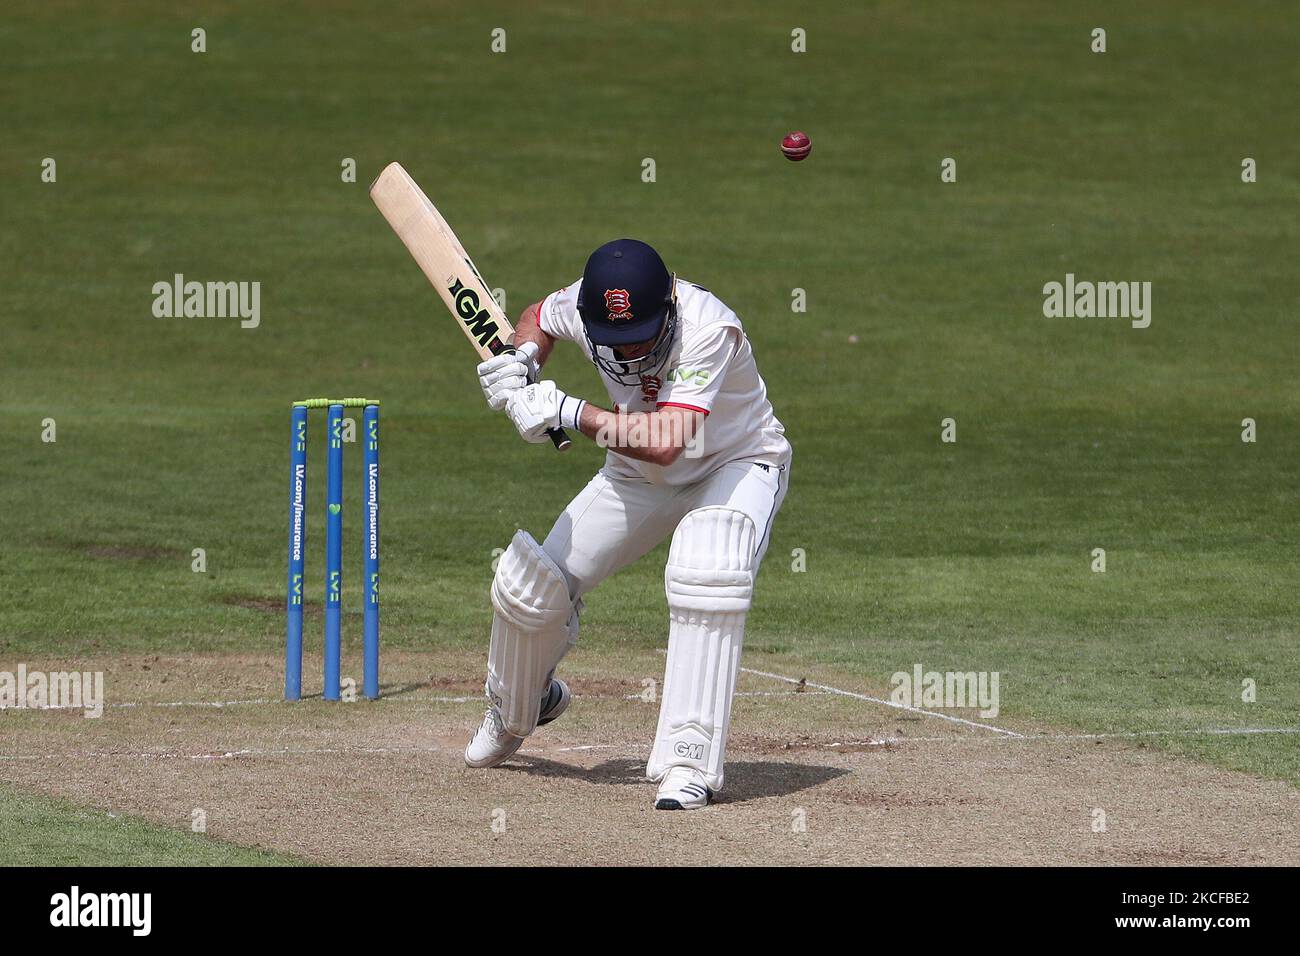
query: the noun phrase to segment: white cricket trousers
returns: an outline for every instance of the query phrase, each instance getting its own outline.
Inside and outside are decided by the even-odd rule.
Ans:
[[[611,477],[602,469],[566,507],[541,546],[563,572],[575,601],[612,574],[640,558],[673,533],[687,513],[706,506],[726,506],[747,514],[754,523],[758,543],[753,565],[756,574],[769,542],[771,526],[787,491],[789,466],[738,460],[725,465],[700,481],[684,486],[656,485],[643,480]]]

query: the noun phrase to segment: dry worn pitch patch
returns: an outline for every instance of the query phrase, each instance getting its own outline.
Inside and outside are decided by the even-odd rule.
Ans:
[[[465,768],[460,751],[481,716],[482,654],[387,654],[383,701],[281,703],[279,657],[116,658],[74,666],[105,671],[110,703],[102,718],[88,721],[77,712],[16,710],[0,712],[0,778],[21,788],[188,829],[193,810],[203,808],[213,837],[297,854],[320,863],[385,864],[1244,864],[1299,864],[1300,792],[1288,785],[1201,765],[1118,740],[1015,738],[747,673],[740,680],[724,793],[716,806],[694,814],[653,811],[653,787],[643,777],[658,706],[643,699],[643,678],[661,675],[662,655],[601,656],[599,674],[578,660],[564,669],[577,698],[567,714],[538,733],[512,762],[491,772]],[[755,670],[804,677],[790,661],[753,655],[744,662]],[[860,691],[852,676],[819,671],[810,681]],[[1044,730],[999,721],[999,726],[1028,735]],[[1106,811],[1106,831],[1094,832],[1095,809]],[[44,661],[30,666],[59,671],[62,662]]]

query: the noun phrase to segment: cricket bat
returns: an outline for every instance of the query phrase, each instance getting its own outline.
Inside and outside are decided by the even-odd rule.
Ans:
[[[433,285],[482,360],[509,350],[508,341],[514,330],[477,269],[451,228],[422,190],[399,163],[394,162],[387,166],[370,187],[370,196],[391,227],[401,239],[429,281]],[[562,428],[548,429],[548,435],[558,451],[566,450],[572,442]]]

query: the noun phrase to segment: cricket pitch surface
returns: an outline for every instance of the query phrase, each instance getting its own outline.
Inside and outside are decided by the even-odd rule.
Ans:
[[[675,814],[652,809],[654,788],[643,776],[659,708],[642,681],[662,676],[663,654],[640,652],[601,658],[599,675],[579,660],[560,668],[576,697],[566,715],[541,730],[504,766],[488,771],[465,768],[460,752],[482,715],[482,652],[386,653],[382,700],[337,704],[280,701],[280,656],[137,656],[77,662],[77,670],[104,670],[109,693],[103,717],[88,720],[78,711],[10,710],[0,714],[0,779],[24,791],[62,797],[93,811],[132,815],[184,830],[201,809],[209,837],[286,853],[320,864],[706,865],[719,864],[1123,864],[1156,865],[1300,864],[1300,792],[1287,784],[1209,766],[1152,749],[1143,734],[1094,736],[1002,720],[983,721],[974,711],[944,712],[973,722],[891,708],[874,699],[882,691],[824,667],[805,673],[787,658],[747,654],[734,709],[725,790],[708,810]],[[307,658],[303,693],[319,692],[318,659]]]

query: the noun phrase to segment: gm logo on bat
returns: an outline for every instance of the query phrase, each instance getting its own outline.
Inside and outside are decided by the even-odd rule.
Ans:
[[[480,344],[488,348],[495,354],[501,349],[501,343],[497,337],[498,327],[487,310],[481,308],[480,300],[475,290],[464,285],[458,277],[448,289],[456,304],[456,315],[465,325]],[[496,342],[489,342],[496,337]]]

